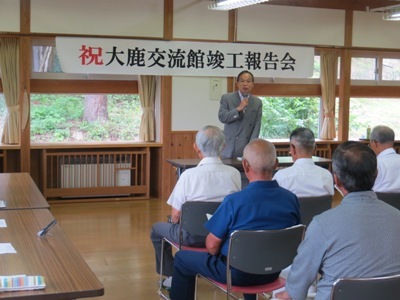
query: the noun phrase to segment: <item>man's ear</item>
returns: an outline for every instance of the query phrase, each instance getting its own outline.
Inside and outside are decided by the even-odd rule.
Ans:
[[[250,166],[249,162],[245,159],[242,159],[242,165],[245,172],[246,174],[249,170]]]
[[[278,158],[276,158],[274,169],[275,170],[278,168],[279,162]]]
[[[336,174],[337,173],[333,173],[333,180],[335,185],[339,188],[343,187],[343,184],[342,183]]]
[[[196,143],[193,143],[193,147],[196,153],[199,154],[200,154],[200,151]]]

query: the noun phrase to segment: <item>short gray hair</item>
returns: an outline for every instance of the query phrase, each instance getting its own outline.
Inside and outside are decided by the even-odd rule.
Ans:
[[[310,129],[306,128],[298,128],[294,130],[293,130],[290,135],[290,141],[298,148],[302,149],[308,153],[311,154],[314,152],[315,148],[315,138],[313,133]]]
[[[382,125],[378,125],[372,129],[370,136],[370,140],[372,140],[376,141],[381,144],[390,143],[388,142],[393,143],[395,139],[395,134],[393,130],[390,127]]]
[[[205,157],[219,157],[224,147],[225,143],[225,137],[223,132],[220,128],[211,125],[207,125],[198,131],[196,135],[196,144],[199,149]]]

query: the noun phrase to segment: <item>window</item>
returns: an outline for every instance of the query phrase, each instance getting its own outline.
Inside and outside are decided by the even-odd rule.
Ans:
[[[260,97],[263,103],[263,113],[261,127],[260,137],[268,139],[287,139],[289,136],[291,131],[298,127],[307,127],[311,129],[317,137],[318,135],[319,121],[320,99],[319,97]]]
[[[137,87],[135,92],[133,86],[137,85],[137,76],[126,76],[102,74],[69,74],[63,73],[58,60],[56,47],[53,40],[32,40],[32,78],[39,83],[40,91],[35,90],[35,84],[31,84],[31,142],[75,142],[98,141],[104,142],[139,141],[139,130],[142,114]],[[56,86],[53,81],[57,80]]]
[[[4,94],[0,93],[0,134],[2,134],[4,126],[4,124],[6,113],[6,105],[5,101]]]
[[[377,68],[376,64],[376,60],[377,59],[373,58],[353,57],[351,61],[351,79],[368,80],[375,80],[376,78],[376,72]]]
[[[369,53],[355,53],[351,61],[351,80],[372,80],[380,82],[385,81],[400,81],[400,61],[399,54],[383,53],[385,54]]]
[[[77,95],[31,94],[31,142],[59,142],[114,141],[126,141],[139,140],[139,130],[142,111],[139,101],[138,95]]]
[[[400,59],[385,59],[384,57],[382,65],[382,79],[385,80],[395,80],[400,81]]]
[[[366,132],[368,127],[372,128],[377,125],[385,125],[390,127],[395,131],[395,135],[399,140],[400,136],[400,120],[398,117],[398,112],[400,109],[400,99],[373,99],[351,98],[350,105],[349,139],[357,139],[366,137]]]
[[[314,58],[314,65],[312,78],[318,78],[319,80],[320,76],[320,56],[315,55]]]

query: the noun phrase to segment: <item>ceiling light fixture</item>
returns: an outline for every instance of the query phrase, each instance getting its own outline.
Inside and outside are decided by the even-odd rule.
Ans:
[[[398,21],[400,21],[400,7],[395,8],[389,9],[383,12],[383,20]]]
[[[398,5],[396,5],[385,7],[371,9],[368,11],[373,12],[381,12],[382,14],[382,18],[383,20],[392,21],[400,21],[400,4]]]
[[[208,9],[213,10],[229,10],[238,8],[251,5],[269,1],[270,0],[211,0],[208,5]]]

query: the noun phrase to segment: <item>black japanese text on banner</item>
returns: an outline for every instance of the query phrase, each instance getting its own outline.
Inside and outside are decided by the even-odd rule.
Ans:
[[[285,46],[235,43],[215,43],[172,41],[130,40],[124,39],[73,38],[63,37],[56,37],[56,43],[57,51],[63,72],[68,73],[101,74],[150,75],[195,76],[236,76],[241,70],[249,70],[257,77],[296,78],[307,78],[312,76],[314,59],[314,47]]]

